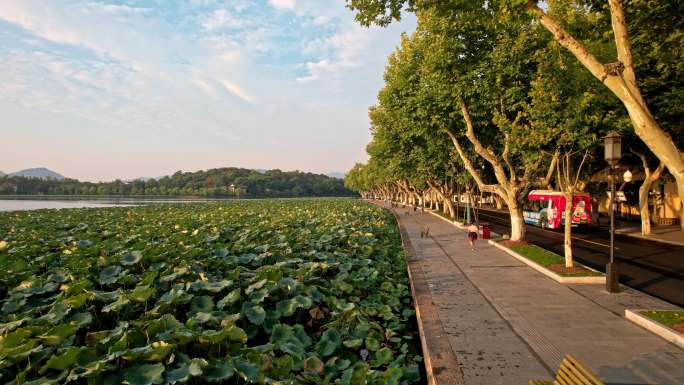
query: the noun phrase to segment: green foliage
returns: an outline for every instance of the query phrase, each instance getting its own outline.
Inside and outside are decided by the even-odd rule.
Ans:
[[[400,45],[387,61],[384,87],[379,93],[378,104],[370,109],[373,139],[368,148],[369,164],[351,169],[346,185],[357,191],[375,191],[401,181],[420,191],[425,191],[425,181],[442,181],[462,175],[461,167],[452,160],[453,152],[446,149],[443,133],[448,130],[455,135],[463,135],[464,125],[459,107],[461,99],[470,111],[477,140],[497,159],[508,158],[499,170],[475,155],[470,142],[464,138],[461,142],[467,156],[475,161],[474,169],[481,173],[485,184],[517,182],[518,199],[546,174],[551,153],[581,154],[599,146],[605,133],[615,130],[624,134],[626,147],[642,148],[621,102],[546,30],[530,10],[539,3],[520,0],[470,1],[376,0],[348,0],[347,4],[362,25],[386,25],[401,18],[402,10],[417,13],[418,29],[411,37],[404,36]],[[681,121],[684,114],[684,58],[682,25],[684,6],[681,1],[628,0],[623,2],[631,40],[638,85],[661,127],[672,136],[677,147],[684,143]],[[541,3],[542,9],[604,64],[617,61],[608,1],[555,0]],[[587,171],[605,168],[601,156],[589,158]],[[641,167],[639,159],[626,157],[625,161]]]
[[[118,180],[111,182],[92,183],[68,179],[63,180],[0,176],[0,195],[82,195],[105,196],[156,196],[247,197],[351,196],[352,192],[344,188],[342,180],[324,175],[296,171],[286,172],[277,169],[261,172],[254,170],[235,168],[221,168],[194,172],[177,172],[172,175],[156,179],[140,180],[125,182]]]
[[[0,252],[0,292],[4,293],[0,302],[0,377],[3,383],[123,383],[135,384],[274,383],[292,384],[351,383],[385,384],[417,381],[418,352],[414,316],[398,229],[392,216],[384,210],[354,199],[255,201],[87,209],[26,211],[0,214],[0,237],[6,244]]]

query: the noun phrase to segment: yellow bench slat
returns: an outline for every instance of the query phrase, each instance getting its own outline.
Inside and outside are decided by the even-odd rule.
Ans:
[[[572,363],[574,367],[576,367],[589,382],[590,384],[595,385],[606,385],[591,372],[581,364],[579,362],[574,356],[568,354],[566,357],[570,363]]]
[[[556,373],[555,380],[550,381],[542,380],[530,380],[529,385],[606,385],[599,379],[595,375],[580,363],[576,358],[571,355],[567,355],[563,359]]]

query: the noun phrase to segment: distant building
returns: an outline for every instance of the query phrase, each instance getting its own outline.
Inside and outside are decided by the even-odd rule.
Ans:
[[[649,192],[649,208],[652,222],[657,225],[674,225],[680,223],[682,206],[680,197],[678,195],[676,182],[671,176],[667,175],[653,183]],[[644,178],[644,174],[642,170],[632,171],[633,177],[631,183],[624,183],[621,176],[624,170],[619,170],[615,188],[619,191],[624,191],[627,198],[627,202],[619,202],[617,211],[622,215],[639,215],[638,190]],[[608,213],[610,205],[608,193],[602,193],[599,197],[599,212]],[[609,183],[608,173],[607,169],[600,172],[592,176],[592,181]]]
[[[230,184],[230,185],[228,189],[230,193],[237,195],[246,195],[247,193],[247,187],[245,186],[237,186],[234,184]]]

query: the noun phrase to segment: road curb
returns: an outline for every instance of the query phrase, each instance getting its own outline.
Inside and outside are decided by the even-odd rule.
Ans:
[[[495,241],[490,239],[488,243],[505,252],[534,269],[548,277],[562,284],[606,284],[606,279],[605,275],[601,276],[579,277],[564,277],[534,262],[514,251],[506,247],[499,244]],[[576,262],[577,265],[592,271],[596,271],[596,270]]]
[[[684,242],[680,242],[660,239],[654,238],[648,236],[644,236],[640,234],[633,234],[622,232],[616,231],[616,234],[622,235],[634,238],[650,241],[667,244],[677,246],[684,246]]]
[[[655,311],[652,309],[625,309],[625,318],[647,330],[680,347],[684,349],[684,334],[678,332],[668,327],[646,317],[640,314],[641,311]],[[671,309],[666,311],[672,311]]]

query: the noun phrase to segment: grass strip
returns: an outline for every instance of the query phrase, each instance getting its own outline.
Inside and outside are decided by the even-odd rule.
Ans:
[[[586,269],[587,270],[576,272],[559,272],[551,268],[552,266],[559,265],[564,266],[565,260],[563,257],[555,253],[533,244],[526,244],[528,245],[512,246],[505,246],[528,259],[536,263],[553,271],[562,276],[570,277],[589,276],[599,276],[604,275],[599,272]]]
[[[674,310],[670,311],[641,311],[640,314],[650,319],[668,327],[671,328],[676,324],[684,323],[684,311],[678,310]]]

